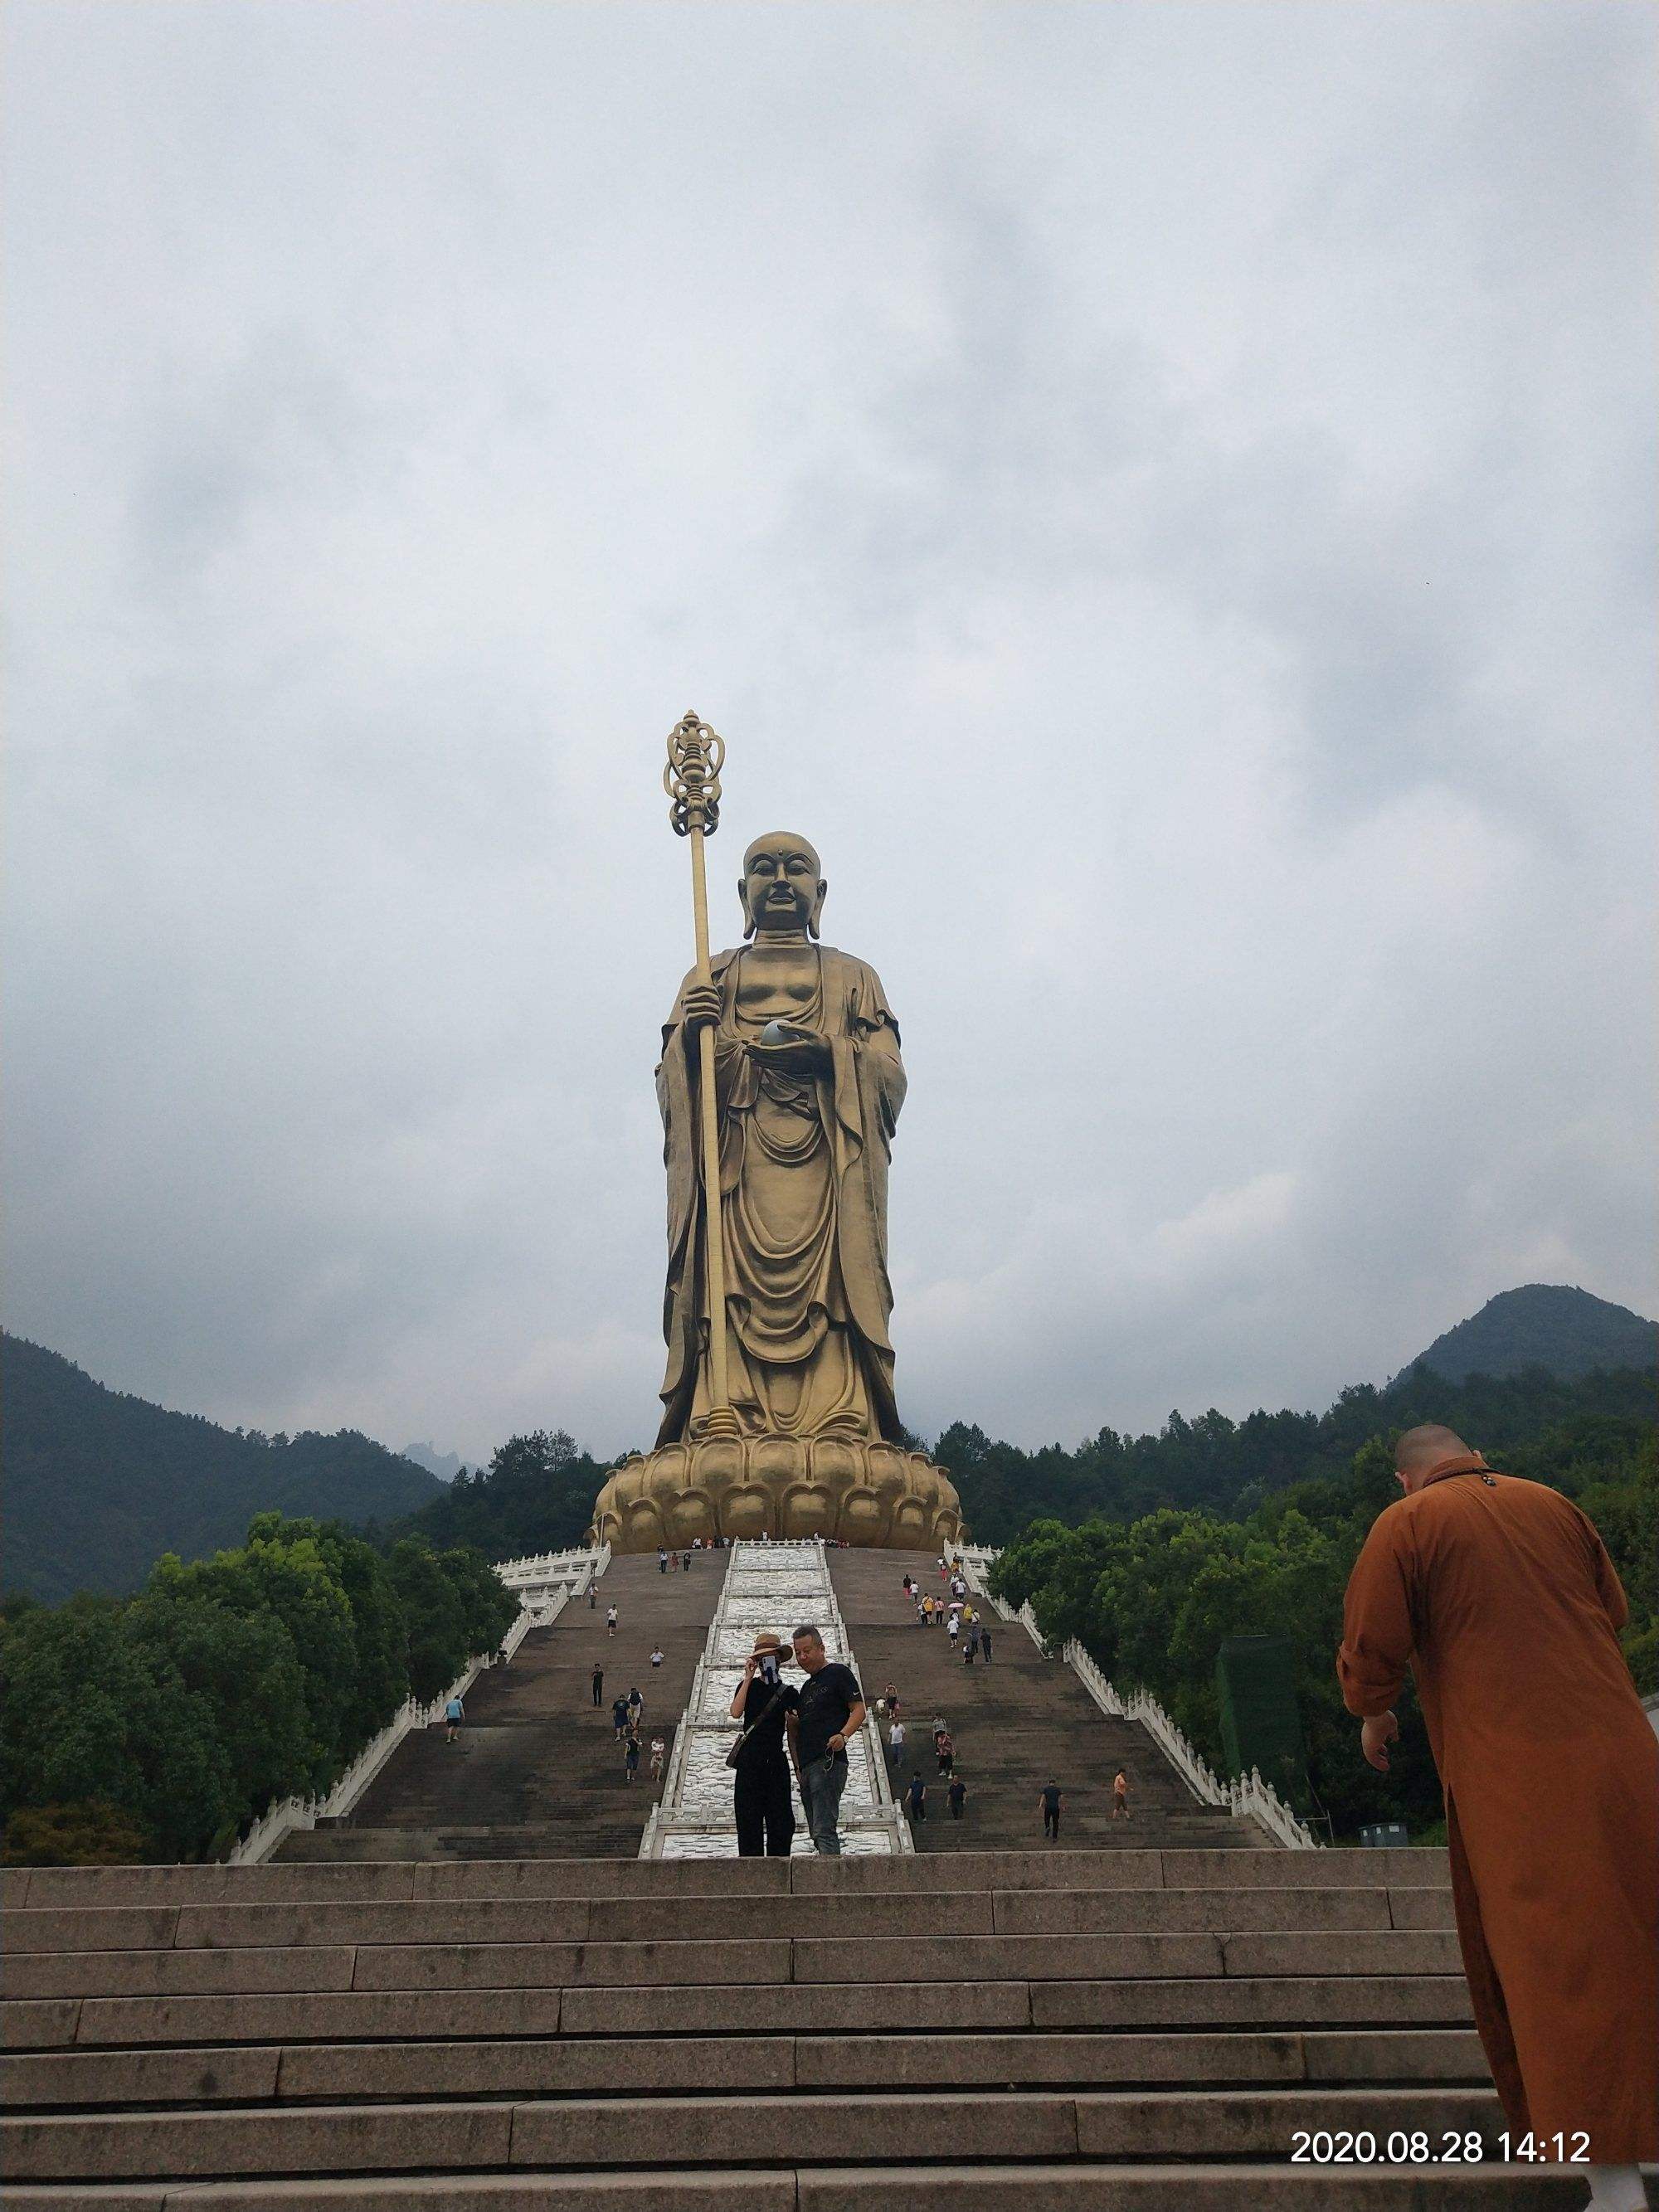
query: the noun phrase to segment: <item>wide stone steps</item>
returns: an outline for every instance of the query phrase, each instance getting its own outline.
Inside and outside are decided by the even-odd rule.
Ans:
[[[279,1862],[398,1857],[422,1859],[562,1856],[574,1859],[635,1854],[655,1793],[647,1766],[649,1741],[660,1735],[670,1754],[726,1573],[726,1553],[696,1553],[690,1571],[659,1573],[654,1556],[615,1559],[600,1580],[592,1607],[582,1597],[524,1638],[508,1667],[487,1669],[466,1698],[466,1723],[453,1743],[441,1723],[407,1736],[344,1822],[295,1832],[278,1849]],[[646,1751],[636,1781],[628,1784],[611,1718],[610,1701],[636,1686],[645,1701],[641,1729]],[[593,1706],[590,1676],[595,1662],[605,1668],[604,1705]],[[606,1608],[614,1602],[620,1616],[615,1636],[606,1633]],[[659,1668],[649,1664],[654,1646],[665,1653]]]
[[[866,1692],[874,1697],[890,1682],[898,1690],[908,1735],[902,1762],[888,1768],[898,1796],[916,1770],[929,1790],[925,1819],[912,1826],[917,1852],[930,1854],[1011,1847],[1043,1848],[1039,1792],[1051,1781],[1062,1787],[1061,1844],[1093,1849],[1209,1846],[1267,1847],[1269,1840],[1254,1823],[1200,1803],[1144,1727],[1103,1713],[1069,1667],[1041,1656],[1024,1629],[982,1607],[994,1635],[994,1661],[965,1665],[943,1627],[922,1627],[902,1588],[906,1572],[936,1596],[948,1592],[931,1555],[849,1550],[829,1553],[830,1575]],[[931,1740],[933,1715],[943,1716],[952,1732],[956,1767],[969,1791],[962,1819],[951,1818]],[[1127,1767],[1132,1784],[1130,1820],[1113,1821],[1111,1780],[1119,1765]]]
[[[1424,2150],[1489,2153],[1500,2124],[1459,1972],[1443,1853],[1110,1850],[722,1863],[549,1860],[43,1870],[7,1876],[8,1990],[1,2143],[11,2207],[63,2212],[72,2207],[371,2209],[429,2205],[565,2212],[913,2205],[1042,2208],[1570,2206],[1584,2194],[1572,2178],[1425,2160]],[[1297,2132],[1376,2138],[1363,2167],[1291,2164]]]

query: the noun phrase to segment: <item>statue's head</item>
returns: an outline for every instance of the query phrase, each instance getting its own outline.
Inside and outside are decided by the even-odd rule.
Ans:
[[[828,884],[820,876],[820,860],[811,843],[792,832],[770,832],[753,841],[744,854],[744,873],[738,885],[747,938],[759,927],[780,931],[803,929],[817,939],[820,914]]]

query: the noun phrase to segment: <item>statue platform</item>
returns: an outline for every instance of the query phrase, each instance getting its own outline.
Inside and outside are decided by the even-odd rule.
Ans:
[[[928,1551],[963,1535],[960,1502],[948,1474],[925,1455],[885,1441],[832,1437],[809,1439],[768,1434],[670,1444],[646,1455],[632,1455],[612,1471],[599,1494],[588,1540],[623,1554],[684,1547],[698,1538],[785,1539],[817,1536],[860,1547]]]

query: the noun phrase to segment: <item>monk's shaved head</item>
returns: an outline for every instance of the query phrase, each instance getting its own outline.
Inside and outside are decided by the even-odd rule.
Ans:
[[[1453,1430],[1442,1425],[1426,1424],[1412,1428],[1401,1435],[1395,1449],[1395,1469],[1411,1487],[1411,1480],[1442,1461],[1469,1454],[1469,1447]]]

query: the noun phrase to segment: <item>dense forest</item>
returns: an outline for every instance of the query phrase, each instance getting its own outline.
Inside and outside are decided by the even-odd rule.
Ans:
[[[1637,1424],[1653,1420],[1656,1392],[1651,1373],[1624,1370],[1563,1380],[1540,1369],[1500,1379],[1475,1374],[1454,1385],[1419,1364],[1382,1391],[1367,1384],[1351,1387],[1325,1413],[1256,1411],[1237,1423],[1213,1409],[1190,1419],[1173,1412],[1160,1432],[1127,1437],[1108,1427],[1073,1450],[1056,1443],[1032,1451],[989,1439],[980,1428],[955,1424],[939,1437],[933,1455],[952,1473],[975,1541],[1000,1547],[1036,1518],[1132,1520],[1164,1507],[1202,1509],[1237,1519],[1291,1484],[1343,1477],[1367,1439],[1431,1419],[1449,1425],[1492,1456],[1505,1455],[1577,1421],[1603,1417]]]
[[[20,1595],[6,1600],[0,1627],[0,1800],[7,1864],[192,1860],[222,1854],[271,1802],[291,1795],[321,1795],[411,1693],[426,1702],[447,1689],[476,1654],[494,1650],[518,1613],[517,1603],[478,1553],[403,1538],[383,1554],[346,1528],[267,1512],[254,1517],[243,1546],[188,1565],[167,1554],[131,1599],[86,1594],[52,1607]]]
[[[1537,1375],[1500,1384],[1472,1378],[1459,1395],[1443,1386],[1364,1404],[1374,1427],[1344,1462],[1280,1483],[1271,1467],[1252,1473],[1227,1507],[1141,1504],[1132,1486],[1118,1486],[1119,1510],[1072,1525],[1059,1517],[1031,1520],[994,1567],[994,1588],[1013,1605],[1030,1600],[1044,1636],[1054,1644],[1076,1637],[1120,1687],[1150,1689],[1218,1769],[1224,1770],[1215,1668],[1222,1638],[1234,1634],[1283,1635],[1293,1644],[1311,1791],[1301,1809],[1329,1818],[1336,1840],[1349,1839],[1361,1821],[1404,1818],[1417,1837],[1435,1835],[1443,1813],[1439,1787],[1409,1687],[1399,1709],[1403,1735],[1386,1778],[1361,1760],[1357,1725],[1344,1711],[1333,1671],[1346,1576],[1371,1522],[1398,1493],[1392,1474],[1392,1437],[1431,1413],[1457,1428],[1507,1473],[1553,1484],[1580,1504],[1599,1528],[1626,1589],[1631,1616],[1621,1641],[1639,1688],[1659,1688],[1659,1452],[1650,1377],[1616,1374],[1559,1386]],[[1248,1463],[1248,1421],[1231,1438],[1214,1430],[1199,1476],[1219,1491]],[[1201,1423],[1162,1437],[1173,1470]],[[1341,1431],[1361,1408],[1351,1392],[1333,1410]]]
[[[199,1416],[175,1413],[101,1385],[63,1356],[9,1334],[0,1340],[5,1396],[6,1589],[54,1601],[80,1589],[131,1592],[164,1552],[198,1559],[239,1541],[254,1513],[269,1510],[357,1521],[403,1516],[444,1492],[436,1477],[356,1431],[289,1436],[227,1430]]]

